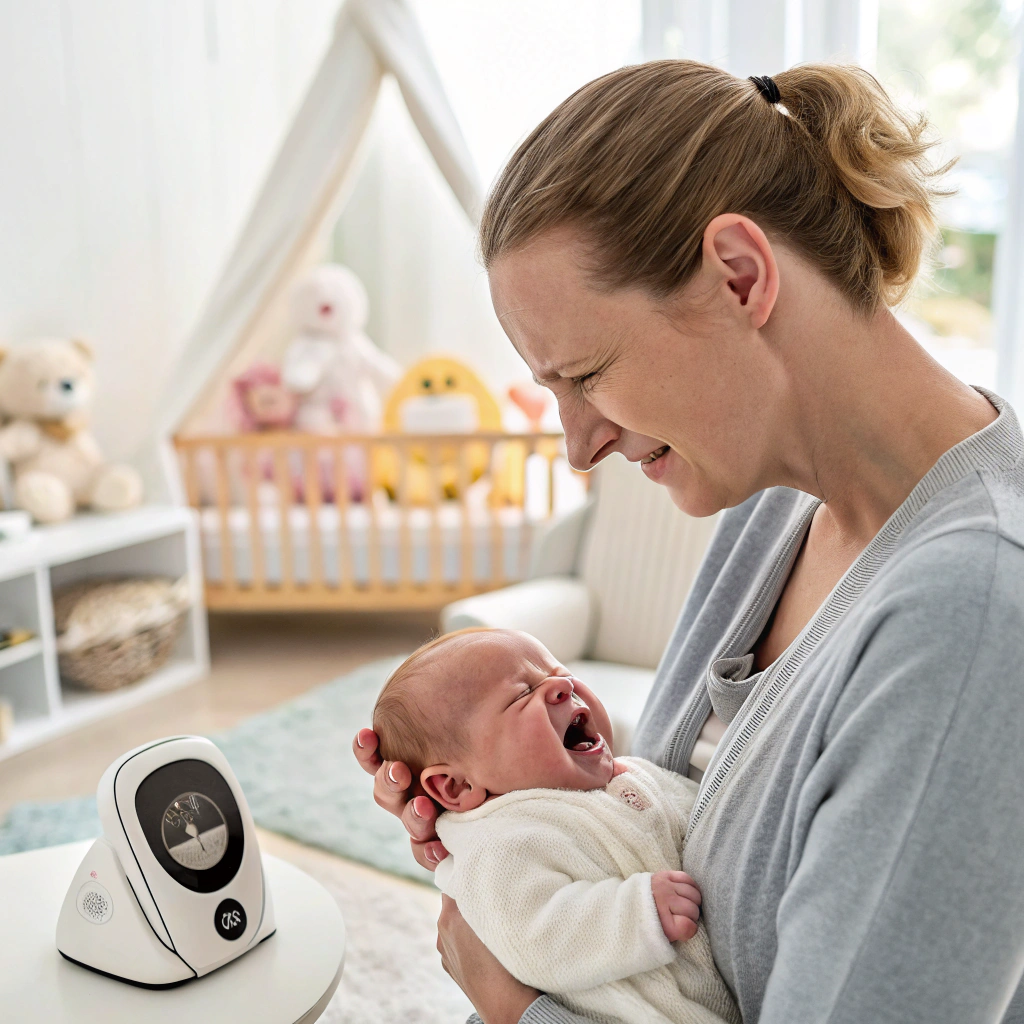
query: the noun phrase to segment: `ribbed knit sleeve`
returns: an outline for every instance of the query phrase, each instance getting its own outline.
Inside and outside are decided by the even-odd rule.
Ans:
[[[521,1018],[519,1024],[592,1024],[588,1019],[571,1012],[551,998],[545,995],[538,998],[527,1009]],[[483,1024],[481,1018],[475,1013],[467,1019],[467,1024]]]
[[[906,1022],[1019,1022],[1006,1008],[1020,983],[1024,949],[1024,824],[1021,795],[1024,761],[1024,607],[1018,596],[1024,572],[1024,551],[991,532],[965,531],[936,539],[909,552],[893,569],[887,594],[877,601],[869,639],[860,650],[829,719],[822,752],[801,787],[793,829],[807,835],[777,913],[778,945],[759,1018],[762,1024],[809,1020],[848,1024],[882,1020]]]

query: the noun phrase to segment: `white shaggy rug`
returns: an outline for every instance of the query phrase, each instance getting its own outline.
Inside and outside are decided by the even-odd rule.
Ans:
[[[320,1019],[323,1024],[364,1024],[369,1019],[391,1024],[464,1024],[473,1007],[442,968],[436,948],[436,920],[440,907],[440,893],[435,889],[391,876],[261,830],[260,849],[289,861],[321,882],[335,897],[341,909],[347,932],[346,960],[340,986]]]

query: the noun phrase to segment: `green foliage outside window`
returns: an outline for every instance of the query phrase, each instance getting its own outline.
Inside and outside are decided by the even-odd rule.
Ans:
[[[1002,216],[1014,111],[1016,72],[1015,11],[999,0],[880,0],[877,74],[898,101],[926,112],[942,145],[936,150],[936,161],[958,158],[953,180],[967,176],[980,187],[981,199],[974,195],[962,196],[939,211],[946,221],[955,210],[955,225],[944,223],[941,249],[933,273],[920,284],[909,304],[910,310],[923,319],[940,335],[955,336],[980,346],[991,343],[992,274],[996,235]]]
[[[977,109],[989,94],[1001,87],[1008,73],[1012,76],[1015,52],[1014,27],[1011,14],[999,0],[882,0],[879,11],[878,75],[885,83],[915,95],[920,107],[926,110],[942,137],[954,141],[961,135],[961,120]]]

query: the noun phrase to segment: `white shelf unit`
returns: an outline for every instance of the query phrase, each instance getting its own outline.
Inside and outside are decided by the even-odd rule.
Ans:
[[[26,628],[37,634],[34,640],[0,651],[0,696],[13,704],[15,720],[12,734],[0,746],[0,760],[94,720],[171,691],[203,677],[208,669],[208,645],[196,522],[191,509],[167,506],[149,506],[119,514],[78,516],[64,523],[35,528],[26,539],[0,542],[0,623]],[[137,575],[188,576],[193,606],[182,634],[166,666],[137,683],[105,694],[62,685],[59,677],[51,595],[57,587],[90,577]]]

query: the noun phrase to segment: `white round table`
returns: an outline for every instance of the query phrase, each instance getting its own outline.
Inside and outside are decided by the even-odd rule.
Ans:
[[[319,1018],[341,980],[345,948],[345,927],[336,902],[320,884],[289,863],[268,855],[263,858],[266,879],[273,895],[277,932],[253,950],[206,976],[167,990],[148,990],[108,978],[64,960],[56,948],[56,923],[68,885],[92,842],[88,841],[0,857],[0,1018],[8,1024],[42,1021],[53,1024],[179,1024],[183,1021],[265,1024],[306,1024]]]

